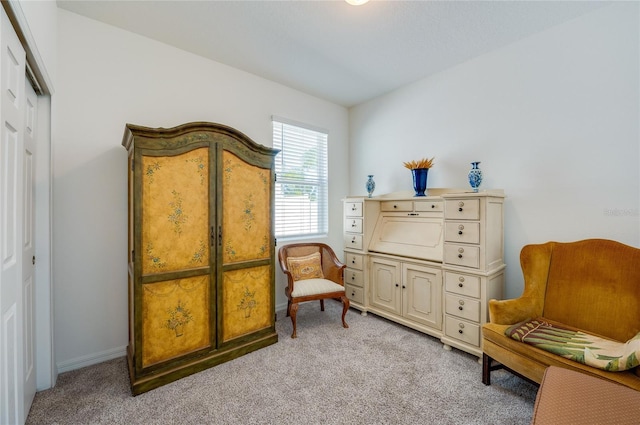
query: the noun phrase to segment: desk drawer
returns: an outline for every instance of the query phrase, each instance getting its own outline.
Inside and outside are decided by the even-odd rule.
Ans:
[[[352,269],[363,270],[363,266],[364,262],[363,259],[363,255],[349,252],[345,252],[344,254],[345,258],[345,263],[347,267]]]
[[[450,242],[480,244],[480,222],[474,222],[452,221],[447,221],[445,224],[445,241]]]
[[[344,235],[344,247],[346,248],[350,248],[360,250],[362,250],[363,244],[363,239],[362,235],[356,234],[348,234],[348,233]]]
[[[397,212],[409,212],[413,211],[413,201],[382,201],[381,204],[381,211],[390,212],[396,211]]]
[[[346,218],[347,217],[362,217],[363,215],[363,203],[361,202],[345,202],[344,210]]]
[[[348,269],[350,268],[346,268],[344,274],[344,282],[354,286],[363,287],[364,283],[364,278],[363,271]]]
[[[344,230],[345,232],[356,233],[362,233],[363,226],[363,222],[361,218],[346,218],[344,222]]]
[[[475,268],[479,268],[480,260],[480,248],[477,246],[471,246],[446,243],[444,245],[444,261],[448,264],[461,266]]]
[[[446,314],[454,315],[461,318],[476,322],[479,322],[480,316],[480,302],[477,300],[459,296],[447,294],[445,298],[445,310]]]
[[[345,284],[345,291],[346,295],[349,300],[359,304],[364,305],[364,292],[363,288],[356,287],[348,284]]]
[[[445,274],[445,288],[447,292],[449,292],[470,297],[480,298],[480,277],[446,271]]]
[[[479,347],[480,345],[480,326],[452,316],[446,315],[445,318],[445,334],[450,337],[461,341],[471,345]]]
[[[443,201],[414,201],[414,207],[416,212],[444,212],[444,205]]]
[[[447,199],[445,202],[445,219],[480,220],[480,199]]]

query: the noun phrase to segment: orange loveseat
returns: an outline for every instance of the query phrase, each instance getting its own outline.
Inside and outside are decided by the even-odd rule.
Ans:
[[[503,367],[516,374],[540,383],[547,366],[555,366],[575,370],[612,381],[640,391],[640,366],[624,371],[613,372],[589,366],[515,340],[504,334],[511,325],[537,318],[565,325],[589,334],[624,343],[640,333],[640,249],[609,240],[599,239],[589,239],[570,243],[552,242],[526,246],[522,249],[520,257],[524,280],[524,291],[520,298],[508,300],[491,300],[489,304],[490,322],[483,325],[483,383],[490,385],[490,371]]]

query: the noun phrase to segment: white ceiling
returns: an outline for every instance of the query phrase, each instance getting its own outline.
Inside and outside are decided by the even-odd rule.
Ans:
[[[373,0],[363,6],[351,6],[340,0],[310,1],[187,1],[183,0],[103,1],[57,0],[59,7],[165,43],[348,107],[358,104],[533,34],[575,18],[609,3],[593,1],[448,1],[423,0],[405,1]]]

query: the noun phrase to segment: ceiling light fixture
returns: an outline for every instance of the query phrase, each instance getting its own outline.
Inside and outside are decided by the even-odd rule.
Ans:
[[[344,0],[349,4],[355,6],[363,5],[364,4],[368,2],[370,0]]]

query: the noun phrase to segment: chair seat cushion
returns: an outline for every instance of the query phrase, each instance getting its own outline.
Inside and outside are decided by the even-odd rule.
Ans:
[[[618,382],[629,387],[640,390],[640,376],[635,373],[638,369],[637,367],[629,371],[610,372],[567,359],[545,350],[540,349],[534,346],[517,341],[507,336],[505,332],[510,326],[491,323],[487,323],[482,326],[483,342],[483,351],[497,361],[513,369],[518,369],[525,364],[533,363],[546,366],[553,365],[584,372]],[[539,383],[542,376],[542,372],[538,378],[524,374]]]
[[[290,296],[294,297],[300,297],[317,295],[327,293],[344,292],[344,287],[330,280],[326,279],[314,278],[316,279],[307,279],[294,282],[294,289]]]
[[[505,330],[505,334],[515,340],[526,343],[575,361],[594,367],[610,371],[620,371],[634,368],[639,365],[640,351],[640,333],[630,340],[624,343],[607,339],[594,335],[582,332],[563,325],[539,318],[522,322],[512,326]]]

